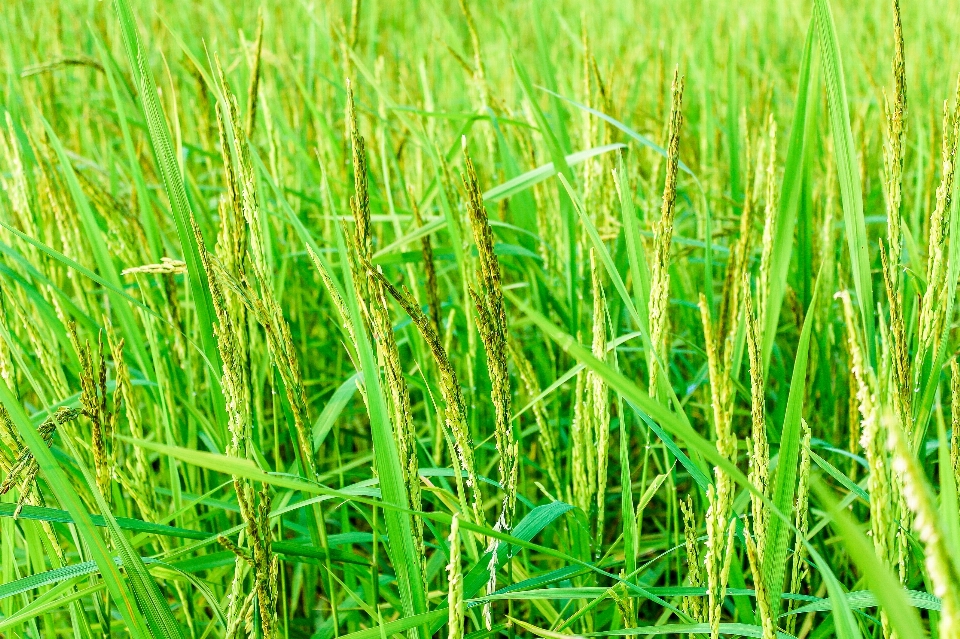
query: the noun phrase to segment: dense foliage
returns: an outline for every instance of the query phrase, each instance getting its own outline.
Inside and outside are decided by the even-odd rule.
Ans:
[[[763,637],[960,637],[960,378],[956,299],[960,270],[960,205],[954,180],[960,134],[959,13],[929,0],[908,3],[804,2],[451,2],[206,2],[63,0],[0,5],[0,497],[0,637],[293,637],[382,639],[668,635]]]

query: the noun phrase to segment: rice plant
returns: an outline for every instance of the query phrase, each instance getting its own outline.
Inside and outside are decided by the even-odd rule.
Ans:
[[[780,639],[960,637],[960,201],[956,176],[960,129],[960,14],[950,3],[833,1],[555,2],[206,2],[58,0],[0,6],[0,637],[451,639],[666,636]]]

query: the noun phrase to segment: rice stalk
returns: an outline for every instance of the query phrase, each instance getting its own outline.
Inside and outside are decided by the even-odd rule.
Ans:
[[[186,263],[181,260],[166,257],[162,257],[160,263],[154,264],[148,264],[132,267],[128,267],[121,272],[122,275],[145,274],[182,274],[186,273]]]
[[[461,545],[459,537],[459,518],[456,514],[452,517],[451,530],[449,537],[450,559],[447,569],[448,575],[448,607],[449,611],[448,620],[449,629],[448,639],[463,639],[465,630],[465,608],[463,588],[463,576],[461,566]]]
[[[951,373],[951,421],[950,458],[955,479],[956,485],[960,487],[960,366],[954,358],[950,361]],[[960,508],[960,494],[958,494],[958,508]]]
[[[404,372],[383,288],[378,280],[369,287],[374,296],[370,304],[374,336],[386,377],[398,454],[402,462],[402,473],[411,509],[419,511],[422,507],[416,432],[412,416],[409,390],[404,376]],[[426,556],[423,544],[423,520],[417,517],[414,520],[414,544],[419,556],[423,558],[425,575],[425,562]]]
[[[478,99],[477,111],[484,114],[493,107],[481,47],[479,34],[470,7],[469,0],[459,0],[459,5],[464,18],[473,52],[473,65],[464,63],[464,67],[472,75],[472,83]],[[485,139],[490,159],[496,156],[497,140],[491,129],[485,129]]]
[[[748,180],[744,191],[742,208],[739,219],[739,233],[737,241],[731,249],[729,262],[726,270],[720,307],[718,313],[718,334],[726,336],[731,334],[741,312],[741,296],[747,291],[742,284],[748,269],[755,239],[753,229],[756,205],[752,183]],[[747,165],[750,165],[750,146],[748,137],[747,142]],[[729,340],[726,344],[733,344]]]
[[[714,467],[714,482],[707,489],[708,509],[706,515],[707,549],[704,559],[707,577],[708,606],[707,610],[712,639],[718,638],[723,601],[726,592],[735,526],[735,521],[732,517],[734,486],[732,479],[719,467]],[[736,458],[737,438],[732,429],[733,400],[734,396],[729,372],[731,365],[729,358],[724,358],[721,349],[715,338],[713,324],[705,297],[701,293],[699,306],[706,347],[713,423],[718,453],[732,462]]]
[[[754,314],[749,281],[744,277],[743,288],[748,352],[750,367],[751,395],[751,438],[748,442],[749,446],[749,477],[751,484],[759,490],[763,497],[769,497],[769,447],[766,428],[765,389],[764,372],[762,362],[762,341],[761,326]],[[761,564],[764,560],[767,523],[769,516],[768,509],[760,496],[750,494],[752,526],[757,539],[757,557]]]
[[[573,398],[573,414],[570,433],[571,443],[571,485],[570,497],[575,505],[587,514],[595,504],[597,472],[596,471],[597,457],[595,453],[594,421],[588,395],[587,373],[581,370],[576,376]]]
[[[467,426],[465,405],[461,387],[455,370],[439,335],[434,328],[431,321],[406,289],[399,290],[386,280],[380,271],[368,265],[368,272],[400,305],[414,323],[435,359],[440,377],[440,389],[444,404],[444,416],[447,427],[453,438],[453,449],[450,454],[456,471],[455,476],[464,514],[470,512],[467,507],[468,488],[474,523],[485,525],[485,519],[474,457],[474,443]]]
[[[24,505],[29,501],[41,499],[35,481],[40,469],[34,457],[14,430],[5,411],[0,416],[0,427],[3,431],[3,444],[16,454],[15,459],[3,462],[10,465],[4,469],[5,476],[0,486],[0,495],[6,494],[13,487],[17,487],[19,495],[13,517],[19,517]],[[61,407],[51,416],[45,420],[37,427],[37,431],[50,448],[53,444],[53,437],[58,428],[76,419],[82,413],[77,409]]]
[[[758,283],[758,307],[759,311],[758,326],[766,326],[766,318],[767,298],[769,294],[771,283],[771,273],[778,206],[776,174],[775,166],[776,158],[776,141],[777,129],[776,122],[771,115],[768,119],[767,132],[766,163],[763,167],[764,211],[764,224],[761,242],[761,256]]]
[[[250,155],[249,144],[241,127],[235,96],[227,94],[228,120],[233,123],[233,146],[236,156],[236,167],[225,162],[225,172],[234,174],[226,182],[234,184],[235,193],[247,232],[245,238],[237,233],[232,244],[244,295],[237,299],[247,304],[250,317],[258,323],[265,334],[267,347],[281,377],[293,420],[300,460],[305,476],[313,478],[316,473],[316,464],[308,419],[301,367],[289,326],[280,303],[275,294],[268,272],[265,241],[262,235],[263,220],[255,173]],[[236,240],[249,241],[249,254],[245,258],[246,248]]]
[[[885,443],[892,455],[892,464],[903,478],[905,499],[914,518],[913,527],[925,548],[924,561],[931,583],[933,594],[941,599],[941,608],[938,629],[942,637],[956,636],[960,631],[960,596],[955,586],[959,581],[941,527],[937,509],[931,497],[926,479],[912,451],[910,442],[896,421],[887,414],[884,418],[886,425],[887,439]]]
[[[113,451],[113,417],[107,408],[107,377],[105,352],[102,332],[98,337],[98,355],[95,363],[89,342],[80,344],[75,325],[70,324],[69,333],[81,366],[79,378],[81,386],[80,399],[82,415],[88,419],[91,427],[91,447],[93,458],[96,483],[99,491],[108,502],[111,498],[111,483]]]
[[[498,464],[498,477],[504,492],[504,497],[496,526],[496,530],[507,531],[511,529],[516,500],[516,485],[518,465],[518,444],[514,432],[510,413],[511,397],[510,377],[507,365],[508,343],[508,329],[503,299],[501,267],[494,251],[494,240],[473,163],[464,148],[466,172],[462,177],[464,189],[467,195],[467,211],[479,255],[479,267],[477,277],[477,288],[470,291],[477,314],[477,323],[486,356],[492,387],[492,399],[496,416],[495,430],[497,451],[500,457]]]
[[[604,521],[604,516],[608,470],[608,452],[611,414],[607,386],[601,377],[591,370],[587,375],[587,384],[590,396],[589,403],[593,411],[592,415],[594,440],[591,445],[596,457],[596,483],[595,510],[597,523]],[[592,354],[598,359],[605,360],[607,348],[607,305],[595,253],[591,250],[590,257],[593,309]],[[595,533],[596,553],[600,555],[604,531],[602,525],[597,525]]]
[[[14,520],[19,517],[25,504],[43,506],[46,502],[36,482],[36,478],[39,472],[39,466],[15,429],[6,408],[0,406],[0,441],[11,454],[9,460],[4,453],[0,451],[0,475],[4,476],[0,488],[0,495],[4,494],[19,481],[18,491],[19,495],[13,514]],[[38,427],[38,432],[48,445],[52,446],[54,434],[57,426],[64,425],[77,418],[80,413],[77,409],[61,408]],[[53,525],[49,522],[43,520],[41,527],[59,563],[64,566],[67,562],[66,557]]]
[[[750,499],[753,535],[749,533],[745,523],[744,536],[747,546],[748,559],[756,590],[758,610],[764,639],[771,639],[776,636],[776,621],[773,617],[771,595],[761,570],[765,560],[768,525],[770,514],[764,499],[770,498],[769,477],[769,447],[766,428],[765,389],[764,371],[762,355],[762,324],[755,318],[748,277],[744,277],[743,284],[744,311],[746,322],[746,335],[750,368],[751,392],[751,439],[747,440],[749,459],[749,481],[760,491],[761,495],[750,494]]]
[[[431,239],[429,235],[424,235],[421,239],[421,248],[426,278],[426,292],[430,315],[435,330],[439,333],[442,327],[441,318],[441,305],[436,267]],[[423,221],[419,206],[412,191],[408,187],[408,198],[414,218],[415,225],[420,229],[423,225]]]
[[[250,78],[247,95],[247,110],[244,128],[246,139],[252,139],[256,124],[257,106],[259,98],[261,62],[264,23],[262,5],[258,10],[257,17],[257,28],[253,50],[253,56],[250,73]]]
[[[683,120],[682,107],[684,80],[675,69],[671,93],[672,97],[667,139],[667,167],[662,199],[660,217],[654,225],[654,252],[651,273],[649,320],[651,340],[656,356],[652,361],[649,377],[649,388],[652,397],[656,392],[659,367],[657,360],[665,362],[667,354],[667,339],[670,284],[670,252],[673,232],[677,182],[679,162],[679,139]]]
[[[801,420],[802,432],[800,463],[798,471],[799,482],[795,506],[795,524],[796,530],[791,564],[790,593],[799,594],[805,581],[809,581],[810,571],[809,566],[805,560],[807,552],[805,541],[809,530],[809,493],[812,431],[805,420]],[[786,619],[785,630],[788,634],[795,635],[797,615],[790,614]],[[797,605],[796,600],[790,599],[787,604],[787,613],[791,612]]]
[[[131,437],[140,440],[144,440],[146,434],[143,427],[143,420],[139,407],[139,403],[134,394],[129,371],[123,356],[125,340],[110,338],[110,347],[112,358],[115,364],[115,386],[114,397],[115,406],[112,416],[113,422],[112,429],[114,433],[120,431],[117,422],[122,408],[127,421],[127,427]],[[144,486],[149,485],[149,463],[143,448],[134,445],[132,458],[125,460],[125,466],[135,485]],[[152,491],[133,490],[131,494],[141,511],[152,520],[156,514],[156,510]]]
[[[223,366],[221,383],[225,396],[231,438],[227,455],[243,458],[247,457],[250,445],[248,427],[250,416],[247,390],[243,383],[242,363],[245,353],[241,350],[220,281],[223,277],[213,266],[210,255],[206,251],[201,233],[196,221],[192,220],[203,267],[206,271],[217,320],[214,329]],[[259,503],[255,500],[251,484],[238,476],[233,476],[233,483],[240,512],[244,525],[244,537],[253,560],[254,585],[263,635],[272,639],[277,631],[277,557],[271,552],[270,501],[269,489],[265,484],[259,495]]]
[[[754,584],[757,606],[762,629],[762,639],[775,639],[777,634],[770,591],[762,575],[758,541],[763,538],[750,531],[749,523],[744,519],[744,536],[748,560]]]
[[[872,368],[868,365],[855,328],[855,315],[848,291],[837,293],[843,305],[844,316],[847,320],[847,338],[851,361],[851,370],[855,378],[857,399],[859,407],[861,432],[860,442],[868,465],[868,490],[870,497],[870,520],[874,549],[878,558],[888,566],[899,568],[901,575],[905,571],[903,553],[898,552],[899,536],[896,507],[898,502],[899,474],[894,472],[891,458],[886,454],[888,438],[877,397],[877,382]],[[881,620],[885,637],[890,637],[893,630],[881,609]]]
[[[511,393],[509,373],[507,365],[508,333],[503,298],[500,264],[494,252],[494,240],[473,163],[467,152],[464,138],[465,173],[461,177],[467,197],[467,212],[479,256],[479,266],[477,276],[477,288],[469,288],[477,315],[477,325],[486,356],[492,387],[491,396],[495,411],[495,435],[498,454],[498,477],[504,493],[499,515],[494,527],[498,531],[511,531],[516,503],[516,488],[518,468],[518,444],[510,415]],[[496,590],[497,548],[500,542],[491,543],[490,577],[487,588],[488,595]],[[484,607],[484,616],[488,630],[493,626],[488,602]]]
[[[511,337],[508,343],[511,356],[519,378],[532,404],[530,409],[533,413],[538,432],[538,441],[543,454],[543,463],[555,491],[559,495],[563,495],[563,486],[560,479],[557,456],[558,450],[557,435],[549,420],[544,400],[535,398],[540,397],[542,390],[533,367],[523,351],[522,345],[515,337]]]
[[[946,316],[946,305],[940,299],[940,293],[946,284],[949,216],[953,195],[957,151],[960,144],[960,76],[958,76],[953,110],[949,110],[947,101],[943,106],[941,157],[942,172],[939,186],[936,191],[936,203],[929,222],[928,251],[926,274],[927,285],[920,303],[919,326],[919,348],[914,361],[922,363],[914,366],[914,384],[918,385],[923,362],[938,346]],[[920,435],[911,428],[907,436],[914,440]]]
[[[894,39],[894,54],[892,64],[892,73],[894,81],[894,97],[892,105],[885,96],[884,104],[886,116],[885,127],[886,140],[883,153],[885,202],[887,209],[887,242],[885,248],[881,242],[884,281],[889,305],[891,334],[893,351],[894,399],[901,421],[912,433],[912,395],[910,391],[909,358],[903,303],[901,255],[903,250],[902,190],[907,127],[905,119],[907,112],[907,102],[902,29],[899,0],[893,0]]]
[[[690,587],[695,588],[701,588],[705,586],[703,571],[703,562],[700,551],[700,546],[697,531],[695,510],[692,496],[688,496],[686,500],[680,500],[679,504],[682,513],[684,524],[684,545],[687,555],[686,560],[688,572],[687,580]],[[685,596],[682,601],[682,606],[684,613],[701,622],[706,621],[706,612],[703,598],[696,596]]]

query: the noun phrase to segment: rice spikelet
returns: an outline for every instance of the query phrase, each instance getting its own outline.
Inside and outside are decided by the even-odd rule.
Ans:
[[[796,529],[791,565],[790,592],[799,595],[803,582],[809,578],[809,567],[805,560],[806,554],[806,547],[805,543],[809,527],[809,494],[811,451],[811,430],[805,419],[801,419],[802,435],[800,453],[800,463],[798,471],[799,484],[797,490],[795,509],[795,525]],[[791,614],[786,619],[786,632],[791,635],[795,634],[797,615]],[[787,612],[791,612],[797,605],[797,600],[791,599],[787,601]]]
[[[559,476],[557,457],[558,446],[557,437],[550,424],[543,399],[533,400],[541,395],[541,388],[532,365],[524,353],[522,346],[517,339],[511,337],[508,343],[515,368],[528,396],[533,403],[530,409],[533,413],[539,436],[538,440],[544,457],[542,464],[546,469],[552,484],[558,495],[562,494],[563,489]]]
[[[409,316],[430,349],[436,362],[440,376],[440,387],[445,406],[444,415],[447,426],[453,436],[454,449],[451,455],[456,471],[455,475],[462,502],[465,506],[467,494],[466,488],[470,490],[474,520],[478,525],[486,525],[474,459],[474,445],[467,426],[465,407],[462,391],[456,373],[439,336],[428,317],[406,289],[400,291],[395,287],[377,270],[368,265],[368,271],[399,304]],[[466,475],[465,481],[461,473]]]
[[[718,467],[714,467],[715,482],[708,487],[708,510],[706,514],[707,548],[705,559],[708,587],[708,618],[711,629],[711,639],[718,639],[722,605],[726,591],[735,525],[732,515],[734,488],[732,479]],[[729,375],[730,361],[723,361],[720,346],[716,343],[713,327],[705,297],[700,294],[700,311],[706,346],[714,428],[718,453],[734,462],[737,450],[737,439],[732,429],[733,397],[732,384]]]
[[[893,0],[894,36],[894,53],[892,65],[892,73],[894,81],[894,100],[892,106],[884,95],[886,137],[883,154],[884,176],[884,193],[887,212],[887,238],[886,247],[881,243],[882,272],[889,305],[894,381],[894,404],[902,423],[912,432],[912,397],[909,374],[910,368],[903,303],[901,254],[902,250],[902,218],[901,205],[904,159],[906,148],[906,112],[907,106],[902,27],[900,17],[899,0]]]
[[[448,622],[449,628],[448,639],[462,639],[464,635],[465,615],[465,606],[463,588],[463,577],[461,563],[461,545],[459,537],[459,516],[454,514],[451,524],[451,531],[449,536],[450,560],[447,567],[448,573]]]
[[[679,169],[679,147],[680,133],[683,121],[682,106],[684,78],[675,70],[672,88],[672,102],[669,120],[667,151],[667,170],[663,193],[660,218],[654,225],[654,252],[651,279],[649,320],[651,339],[656,356],[649,374],[649,390],[652,395],[656,394],[659,366],[666,365],[667,353],[667,330],[670,281],[669,268],[674,219],[677,180]]]
[[[683,518],[685,547],[687,556],[688,580],[689,586],[693,588],[701,588],[705,586],[705,582],[703,574],[703,565],[697,533],[695,510],[692,496],[688,496],[686,500],[680,500],[679,504]],[[702,622],[706,620],[705,609],[703,598],[698,596],[685,596],[682,601],[683,611],[697,621]]]
[[[902,575],[904,571],[904,554],[897,550],[901,541],[896,521],[898,514],[893,510],[898,501],[899,473],[894,472],[887,450],[888,435],[885,429],[888,423],[881,419],[882,408],[877,399],[877,382],[873,369],[867,364],[856,327],[856,318],[848,291],[842,291],[836,295],[841,299],[846,322],[848,347],[851,359],[851,368],[856,384],[856,395],[859,407],[861,431],[860,442],[869,467],[868,488],[870,499],[870,518],[872,537],[876,554],[888,567],[898,566]],[[883,610],[881,610],[881,620],[885,637],[891,636],[892,630]]]
[[[477,313],[477,324],[486,355],[492,386],[492,398],[496,415],[496,443],[499,456],[499,479],[505,493],[500,516],[497,522],[497,530],[507,531],[511,530],[516,497],[516,482],[518,458],[517,442],[510,417],[511,393],[509,374],[507,365],[508,333],[503,297],[500,265],[494,251],[494,240],[473,163],[464,147],[466,171],[462,178],[467,197],[467,209],[479,256],[478,290],[470,290]]]
[[[595,501],[596,517],[596,553],[600,554],[604,529],[603,523],[604,519],[608,463],[608,453],[610,426],[610,406],[607,386],[600,375],[591,370],[587,374],[587,381],[593,413],[594,448],[597,461],[596,466],[596,497]],[[607,306],[600,271],[598,267],[595,252],[591,249],[590,258],[593,304],[593,320],[592,355],[603,362],[606,358],[607,340]]]

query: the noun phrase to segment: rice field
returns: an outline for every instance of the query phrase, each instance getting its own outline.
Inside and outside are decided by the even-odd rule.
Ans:
[[[56,0],[0,4],[0,638],[486,639],[663,636],[780,639],[960,638],[960,200],[955,179],[960,126],[960,12],[954,2],[819,0],[525,2],[454,0],[249,2],[146,0]]]

